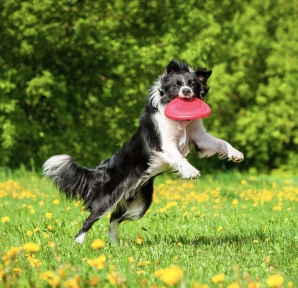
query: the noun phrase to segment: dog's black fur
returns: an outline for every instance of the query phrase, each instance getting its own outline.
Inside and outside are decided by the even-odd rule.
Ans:
[[[155,83],[150,90],[145,107],[141,116],[139,128],[128,142],[110,158],[103,161],[97,166],[92,169],[78,167],[69,155],[60,155],[54,156],[47,160],[43,167],[46,176],[52,178],[55,185],[71,199],[83,199],[86,206],[91,212],[77,235],[76,242],[82,243],[87,232],[98,219],[114,208],[110,221],[110,240],[115,242],[117,238],[117,232],[118,224],[125,220],[136,220],[143,216],[151,204],[153,195],[153,181],[154,177],[169,168],[176,170],[185,178],[195,178],[199,177],[199,171],[189,164],[185,158],[189,150],[189,145],[194,144],[197,149],[202,151],[201,156],[210,156],[217,153],[222,157],[228,157],[235,161],[241,161],[243,157],[242,153],[234,149],[226,142],[207,134],[203,127],[201,120],[189,121],[175,121],[165,117],[163,111],[166,105],[176,97],[187,98],[195,97],[201,99],[209,92],[206,82],[212,72],[205,69],[199,69],[195,71],[185,63],[172,60],[168,65],[165,72]]]

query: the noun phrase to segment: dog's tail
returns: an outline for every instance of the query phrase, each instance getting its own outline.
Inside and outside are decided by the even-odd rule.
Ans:
[[[45,176],[52,179],[55,186],[57,186],[61,192],[65,193],[66,197],[69,199],[83,199],[84,203],[86,204],[90,202],[92,196],[91,191],[94,181],[97,175],[97,170],[80,167],[76,164],[70,156],[65,154],[63,155],[59,155],[53,156],[46,161],[43,166],[43,172]]]

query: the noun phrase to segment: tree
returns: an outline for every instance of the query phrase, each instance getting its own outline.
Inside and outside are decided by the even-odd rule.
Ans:
[[[293,167],[297,161],[297,108],[297,84],[296,41],[297,36],[296,3],[290,0],[277,2],[272,0],[254,1],[227,0],[221,1],[207,0],[202,2],[173,0],[159,1],[131,0],[98,1],[82,0],[67,1],[41,0],[21,1],[3,0],[0,4],[0,18],[2,25],[0,47],[0,144],[0,165],[16,167],[23,163],[29,166],[33,161],[38,167],[51,155],[65,153],[72,155],[81,165],[92,166],[115,152],[131,135],[138,124],[138,119],[145,102],[147,90],[172,58],[183,60],[193,66],[204,66],[214,71],[209,82],[211,89],[206,99],[212,109],[212,115],[203,122],[211,133],[227,140],[246,154],[246,160],[241,168],[275,169],[282,166]],[[216,167],[212,160],[206,164]]]

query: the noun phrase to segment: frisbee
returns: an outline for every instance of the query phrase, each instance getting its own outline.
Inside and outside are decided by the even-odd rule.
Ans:
[[[166,117],[175,120],[190,120],[208,117],[211,113],[211,109],[210,108],[204,101],[200,100],[197,98],[189,99],[175,98],[175,99],[168,103],[166,107],[165,108],[164,113]]]

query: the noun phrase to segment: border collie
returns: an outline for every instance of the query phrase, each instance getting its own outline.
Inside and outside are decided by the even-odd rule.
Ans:
[[[195,70],[183,62],[172,60],[168,65],[165,72],[158,79],[150,89],[145,107],[140,118],[140,124],[137,130],[129,141],[109,159],[103,161],[97,166],[91,169],[80,167],[67,155],[57,155],[50,158],[44,163],[43,168],[45,176],[51,178],[56,186],[70,199],[83,199],[84,203],[91,213],[77,234],[75,242],[83,243],[87,232],[96,221],[113,209],[110,220],[109,237],[111,242],[116,242],[118,226],[123,220],[136,220],[142,217],[151,205],[153,194],[153,178],[168,169],[172,169],[180,174],[182,178],[193,179],[200,176],[200,172],[187,161],[186,157],[190,150],[190,146],[194,145],[200,157],[208,157],[218,153],[220,158],[227,158],[236,162],[243,161],[243,154],[235,149],[225,141],[214,137],[206,132],[201,119],[188,121],[179,121],[168,119],[164,114],[165,106],[176,97],[185,98],[198,98],[202,100],[206,95],[209,89],[206,83],[212,71],[202,68]]]

